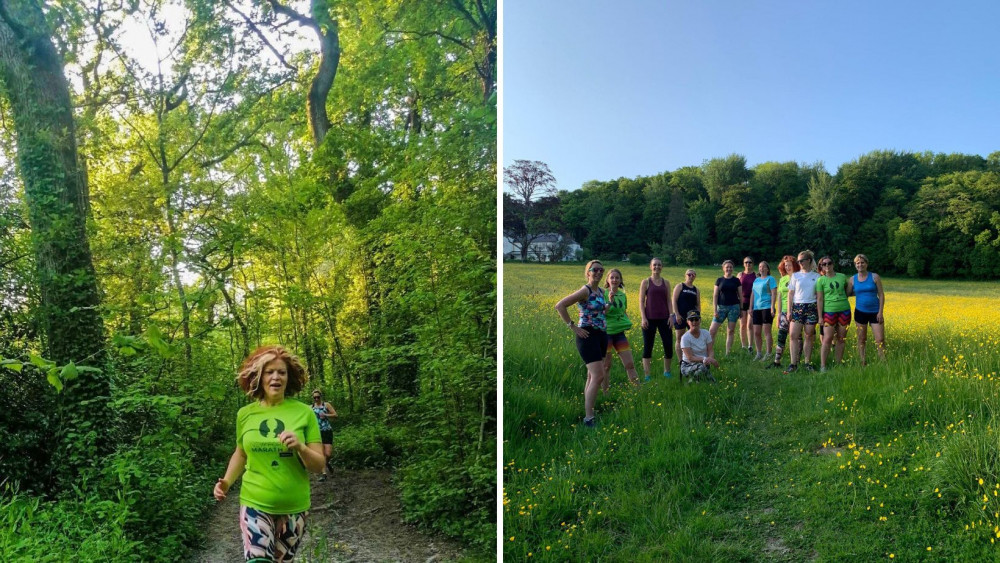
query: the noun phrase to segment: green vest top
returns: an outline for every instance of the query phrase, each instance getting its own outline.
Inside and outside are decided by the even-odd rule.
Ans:
[[[824,312],[831,313],[845,311],[850,311],[850,307],[846,293],[847,277],[842,273],[835,273],[832,278],[825,275],[821,276],[817,281],[815,287],[817,294],[822,293],[824,298]]]
[[[257,402],[242,407],[237,414],[237,445],[246,453],[247,461],[240,494],[240,504],[271,514],[292,514],[307,511],[310,507],[310,491],[308,474],[298,455],[286,449],[276,437],[284,431],[293,431],[302,444],[320,443],[321,439],[317,419],[310,407],[296,400],[287,399],[280,404],[272,407],[262,406]]]

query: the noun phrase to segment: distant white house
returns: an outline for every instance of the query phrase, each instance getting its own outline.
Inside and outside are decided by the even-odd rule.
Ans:
[[[546,233],[540,235],[529,244],[527,255],[528,261],[549,262],[575,260],[582,249],[573,239],[556,233]],[[520,245],[505,236],[503,252],[504,259],[511,260],[521,260]]]

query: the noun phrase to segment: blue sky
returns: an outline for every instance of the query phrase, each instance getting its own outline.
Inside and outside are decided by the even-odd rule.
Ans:
[[[1000,2],[799,1],[554,1],[504,0],[502,31],[502,165],[520,158],[548,163],[561,190],[577,189],[586,181],[651,175],[734,153],[745,155],[750,166],[769,161],[822,162],[832,174],[841,165],[875,149],[988,155],[1000,149],[1000,43],[994,26],[1000,19]]]

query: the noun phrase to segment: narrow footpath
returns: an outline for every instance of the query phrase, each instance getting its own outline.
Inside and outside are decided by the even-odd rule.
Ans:
[[[402,521],[402,511],[397,492],[391,482],[392,473],[388,470],[338,470],[321,483],[316,475],[311,477],[312,504],[305,537],[294,562],[367,562],[371,561],[440,562],[460,559],[464,552],[458,543],[448,538],[429,535]],[[230,563],[244,561],[238,525],[239,495],[237,485],[216,508],[207,522],[204,547],[192,560],[201,563]]]

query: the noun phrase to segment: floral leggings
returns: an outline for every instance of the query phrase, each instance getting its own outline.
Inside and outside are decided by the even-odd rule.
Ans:
[[[291,561],[305,532],[305,519],[307,512],[285,515],[274,515],[241,505],[240,512],[240,526],[243,539],[245,561],[274,562]]]

